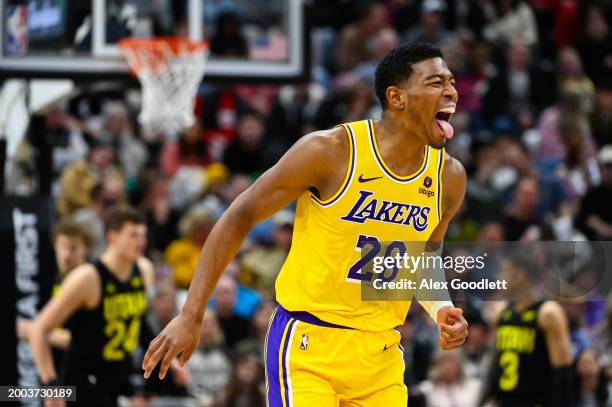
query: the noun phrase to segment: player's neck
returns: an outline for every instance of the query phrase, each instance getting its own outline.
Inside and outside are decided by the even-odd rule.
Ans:
[[[376,140],[377,144],[386,163],[393,165],[393,163],[411,163],[416,170],[422,164],[425,146],[413,130],[406,126],[404,122],[397,120],[392,117],[393,113],[388,113],[383,114],[383,118],[374,124]]]
[[[127,259],[121,255],[111,248],[107,248],[101,255],[100,257],[103,263],[108,267],[110,272],[116,277],[120,280],[124,280],[128,277],[132,270],[134,265],[133,261]]]

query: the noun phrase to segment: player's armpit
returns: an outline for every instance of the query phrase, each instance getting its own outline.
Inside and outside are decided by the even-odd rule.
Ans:
[[[467,182],[467,177],[466,172],[462,164],[456,159],[447,154],[442,175],[442,215],[439,223],[429,238],[430,244],[427,249],[434,252],[443,241],[450,222],[460,208],[463,202],[466,190]]]

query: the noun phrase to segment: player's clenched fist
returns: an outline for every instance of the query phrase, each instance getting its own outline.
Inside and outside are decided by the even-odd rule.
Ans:
[[[439,338],[438,342],[441,349],[446,350],[450,350],[461,346],[465,341],[468,334],[468,324],[462,314],[462,309],[454,307],[447,306],[440,309],[437,315],[437,319],[439,334]]]
[[[164,378],[173,361],[179,353],[181,354],[179,363],[182,367],[198,346],[200,338],[200,328],[201,322],[184,314],[180,314],[172,320],[150,344],[144,358],[142,367],[144,371],[144,378],[148,378],[159,362],[161,361],[161,365],[159,375],[160,380]]]

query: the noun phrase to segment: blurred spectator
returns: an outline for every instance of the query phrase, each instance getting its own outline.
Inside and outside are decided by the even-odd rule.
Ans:
[[[492,124],[498,116],[505,115],[516,119],[521,115],[526,113],[533,115],[553,101],[554,87],[543,73],[530,66],[531,60],[529,48],[525,42],[515,40],[510,43],[506,53],[506,63],[500,66],[498,71],[489,81],[489,88],[484,97],[483,106],[483,112]]]
[[[215,398],[212,406],[217,407],[262,407],[266,405],[265,398],[265,389],[262,382],[263,374],[262,363],[258,356],[248,349],[245,352],[238,355],[233,373],[229,383]]]
[[[214,395],[221,391],[227,384],[230,378],[232,371],[232,363],[227,350],[224,346],[224,338],[214,311],[208,309],[204,315],[202,323],[200,343],[199,346],[185,365],[189,372],[190,379],[187,384],[188,392],[205,405],[213,400]]]
[[[170,177],[174,176],[181,166],[191,166],[204,167],[211,162],[207,144],[203,137],[199,123],[196,122],[193,126],[183,131],[180,135],[177,141],[167,143],[162,150],[160,157],[160,165],[164,175]]]
[[[148,159],[147,149],[142,141],[136,138],[130,126],[127,110],[123,103],[117,102],[110,102],[105,106],[104,113],[104,124],[101,132],[99,136],[99,140],[112,145],[117,159],[127,178],[134,178],[144,166]]]
[[[261,293],[247,286],[241,282],[241,270],[240,265],[236,259],[233,259],[225,269],[223,274],[233,278],[237,283],[237,290],[236,299],[234,307],[234,313],[239,316],[249,319],[251,319],[259,308],[261,301]],[[208,304],[212,307],[214,306],[214,301],[211,299]]]
[[[337,63],[337,67],[340,72],[350,71],[358,65],[370,59],[372,55],[370,45],[375,36],[386,24],[387,13],[384,5],[374,1],[364,4],[358,12],[359,16],[356,22],[349,24],[343,28],[341,32],[338,46]]]
[[[591,188],[582,199],[581,204],[580,211],[577,217],[577,225],[585,234],[591,240],[612,240],[612,213],[609,206],[612,201],[612,145],[606,145],[599,151],[598,158],[601,168],[602,180],[601,185]]]
[[[428,407],[446,407],[452,405],[458,407],[470,407],[475,406],[478,400],[481,384],[478,379],[470,378],[466,377],[463,371],[463,361],[460,349],[438,353],[435,358],[429,375],[429,379],[419,385],[420,390],[424,393],[426,398]]]
[[[499,189],[495,187],[493,176],[495,172],[499,167],[501,163],[500,156],[497,152],[494,147],[488,146],[480,149],[475,155],[476,167],[474,174],[468,180],[466,195],[466,217],[485,221],[489,219],[494,219],[498,217],[501,206]]]
[[[566,172],[562,177],[564,178],[569,190],[576,196],[582,196],[590,185],[600,177],[595,162],[596,149],[591,133],[583,99],[579,93],[565,90],[561,95],[559,102],[542,113],[538,126],[541,137],[537,154],[537,158],[544,164],[553,167],[558,164],[564,164]]]
[[[444,26],[444,14],[447,9],[446,3],[442,0],[424,0],[421,6],[421,16],[419,25],[407,32],[403,37],[404,42],[420,41],[435,44],[448,38],[451,34]]]
[[[592,109],[595,93],[595,88],[592,81],[585,75],[581,59],[577,51],[569,46],[560,50],[558,57],[558,87],[561,94],[565,91],[579,94],[584,105],[583,110],[589,113]]]
[[[595,331],[592,337],[592,344],[593,350],[596,354],[599,363],[603,368],[607,370],[608,381],[612,384],[612,294],[608,295],[606,310],[606,316],[604,320]]]
[[[105,235],[105,226],[104,224],[108,210],[112,207],[120,204],[125,203],[123,187],[116,178],[107,178],[101,184],[97,184],[91,191],[91,200],[89,206],[84,207],[79,209],[72,214],[72,220],[87,227],[91,234],[93,239],[92,252],[92,257],[96,257],[100,255],[104,249],[106,240]]]
[[[304,135],[320,127],[318,121],[325,107],[324,103],[327,97],[327,89],[315,83],[304,83],[297,85],[287,85],[282,87],[269,115],[266,127],[269,135],[268,146],[276,154],[275,158],[279,158],[292,144]]]
[[[497,18],[486,27],[483,32],[485,38],[489,41],[495,43],[502,42],[508,44],[514,41],[519,40],[523,42],[529,47],[537,45],[538,41],[538,31],[536,23],[535,16],[531,7],[526,1],[518,0],[500,0],[495,2],[497,15]]]
[[[490,342],[491,334],[489,326],[478,309],[472,309],[471,312],[467,312],[465,316],[470,328],[468,334],[464,348],[465,356],[464,372],[467,377],[472,377],[482,379],[486,378],[487,368],[485,362],[485,357]]]
[[[84,158],[89,150],[81,131],[69,119],[61,105],[55,104],[48,108],[43,117],[33,116],[30,123],[27,140],[36,151],[35,160],[41,182],[46,177],[57,177],[71,162]]]
[[[608,144],[612,144],[612,79],[609,79],[602,82],[596,89],[596,102],[594,110],[589,115],[589,119],[591,128],[595,141],[600,148]]]
[[[149,248],[157,252],[163,253],[169,244],[177,238],[177,230],[180,217],[180,212],[170,206],[168,181],[162,178],[154,178],[148,183],[146,194],[141,204],[141,208],[144,212],[147,225]],[[157,253],[151,254],[157,255]]]
[[[200,118],[206,142],[211,143],[211,155],[216,159],[221,159],[221,153],[216,145],[223,147],[233,140],[236,135],[237,130],[238,118],[251,110],[250,108],[239,95],[232,86],[217,86],[212,88],[203,88],[200,94],[196,98],[195,109],[196,115]]]
[[[575,385],[574,396],[576,397],[575,404],[576,407],[606,407],[608,398],[607,379],[605,371],[599,365],[595,353],[590,349],[586,349],[578,354],[575,360]]]
[[[179,223],[179,230],[181,237],[168,245],[164,256],[166,261],[173,270],[173,279],[178,288],[188,288],[194,272],[203,246],[210,232],[216,221],[215,215],[211,209],[203,206],[194,206],[182,217]]]
[[[177,313],[176,290],[171,281],[165,280],[155,284],[152,301],[151,308],[147,317],[147,321],[154,334],[156,335],[175,317]]]
[[[419,313],[413,310],[408,315],[403,325],[398,328],[401,336],[400,343],[404,349],[403,354],[404,362],[406,367],[404,373],[404,383],[408,386],[416,385],[427,378],[427,374],[431,361],[434,345],[432,339],[436,334],[429,325],[425,325],[424,319],[419,317]]]
[[[570,335],[572,346],[572,359],[576,360],[577,356],[591,346],[590,340],[588,336],[584,325],[585,313],[585,303],[584,299],[575,298],[569,297],[573,299],[566,299],[559,301],[567,316],[569,324]]]
[[[244,273],[248,275],[247,280],[251,286],[255,287],[265,298],[274,299],[274,285],[278,274],[289,252],[291,244],[293,229],[293,213],[286,211],[281,211],[275,215],[272,219],[275,229],[273,233],[273,240],[270,247],[262,246],[255,247],[253,250],[245,254],[242,259],[242,264],[244,268]]]
[[[513,199],[503,220],[505,235],[508,240],[539,240],[543,239],[543,233],[544,226],[537,217],[537,210],[540,200],[540,193],[537,180],[532,177],[524,177],[518,183],[513,195]]]
[[[227,275],[222,275],[217,284],[214,292],[213,301],[214,309],[224,335],[226,345],[232,349],[237,342],[249,336],[250,326],[249,320],[236,314],[235,311],[235,305],[237,298],[238,284],[233,278]]]
[[[612,34],[610,34],[608,23],[601,8],[595,4],[591,4],[586,11],[586,18],[583,24],[585,35],[577,41],[576,47],[581,56],[587,75],[596,83],[604,79],[612,68]]]
[[[223,162],[232,173],[251,174],[263,172],[267,166],[265,160],[263,147],[263,142],[265,131],[263,118],[255,114],[248,114],[240,118],[237,129],[237,137],[229,144],[225,150],[223,158]]]
[[[210,43],[210,51],[214,57],[246,57],[248,54],[248,46],[246,41],[240,31],[240,27],[237,14],[230,12],[223,12],[217,18],[215,34]]]

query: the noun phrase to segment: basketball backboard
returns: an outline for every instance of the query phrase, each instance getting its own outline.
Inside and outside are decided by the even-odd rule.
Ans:
[[[116,44],[122,38],[132,36],[142,37],[155,36],[186,36],[198,40],[207,40],[211,49],[205,80],[260,81],[291,81],[305,77],[308,64],[305,12],[303,0],[0,0],[0,30],[2,34],[0,50],[0,77],[46,77],[82,79],[110,79],[128,77],[128,67]]]

